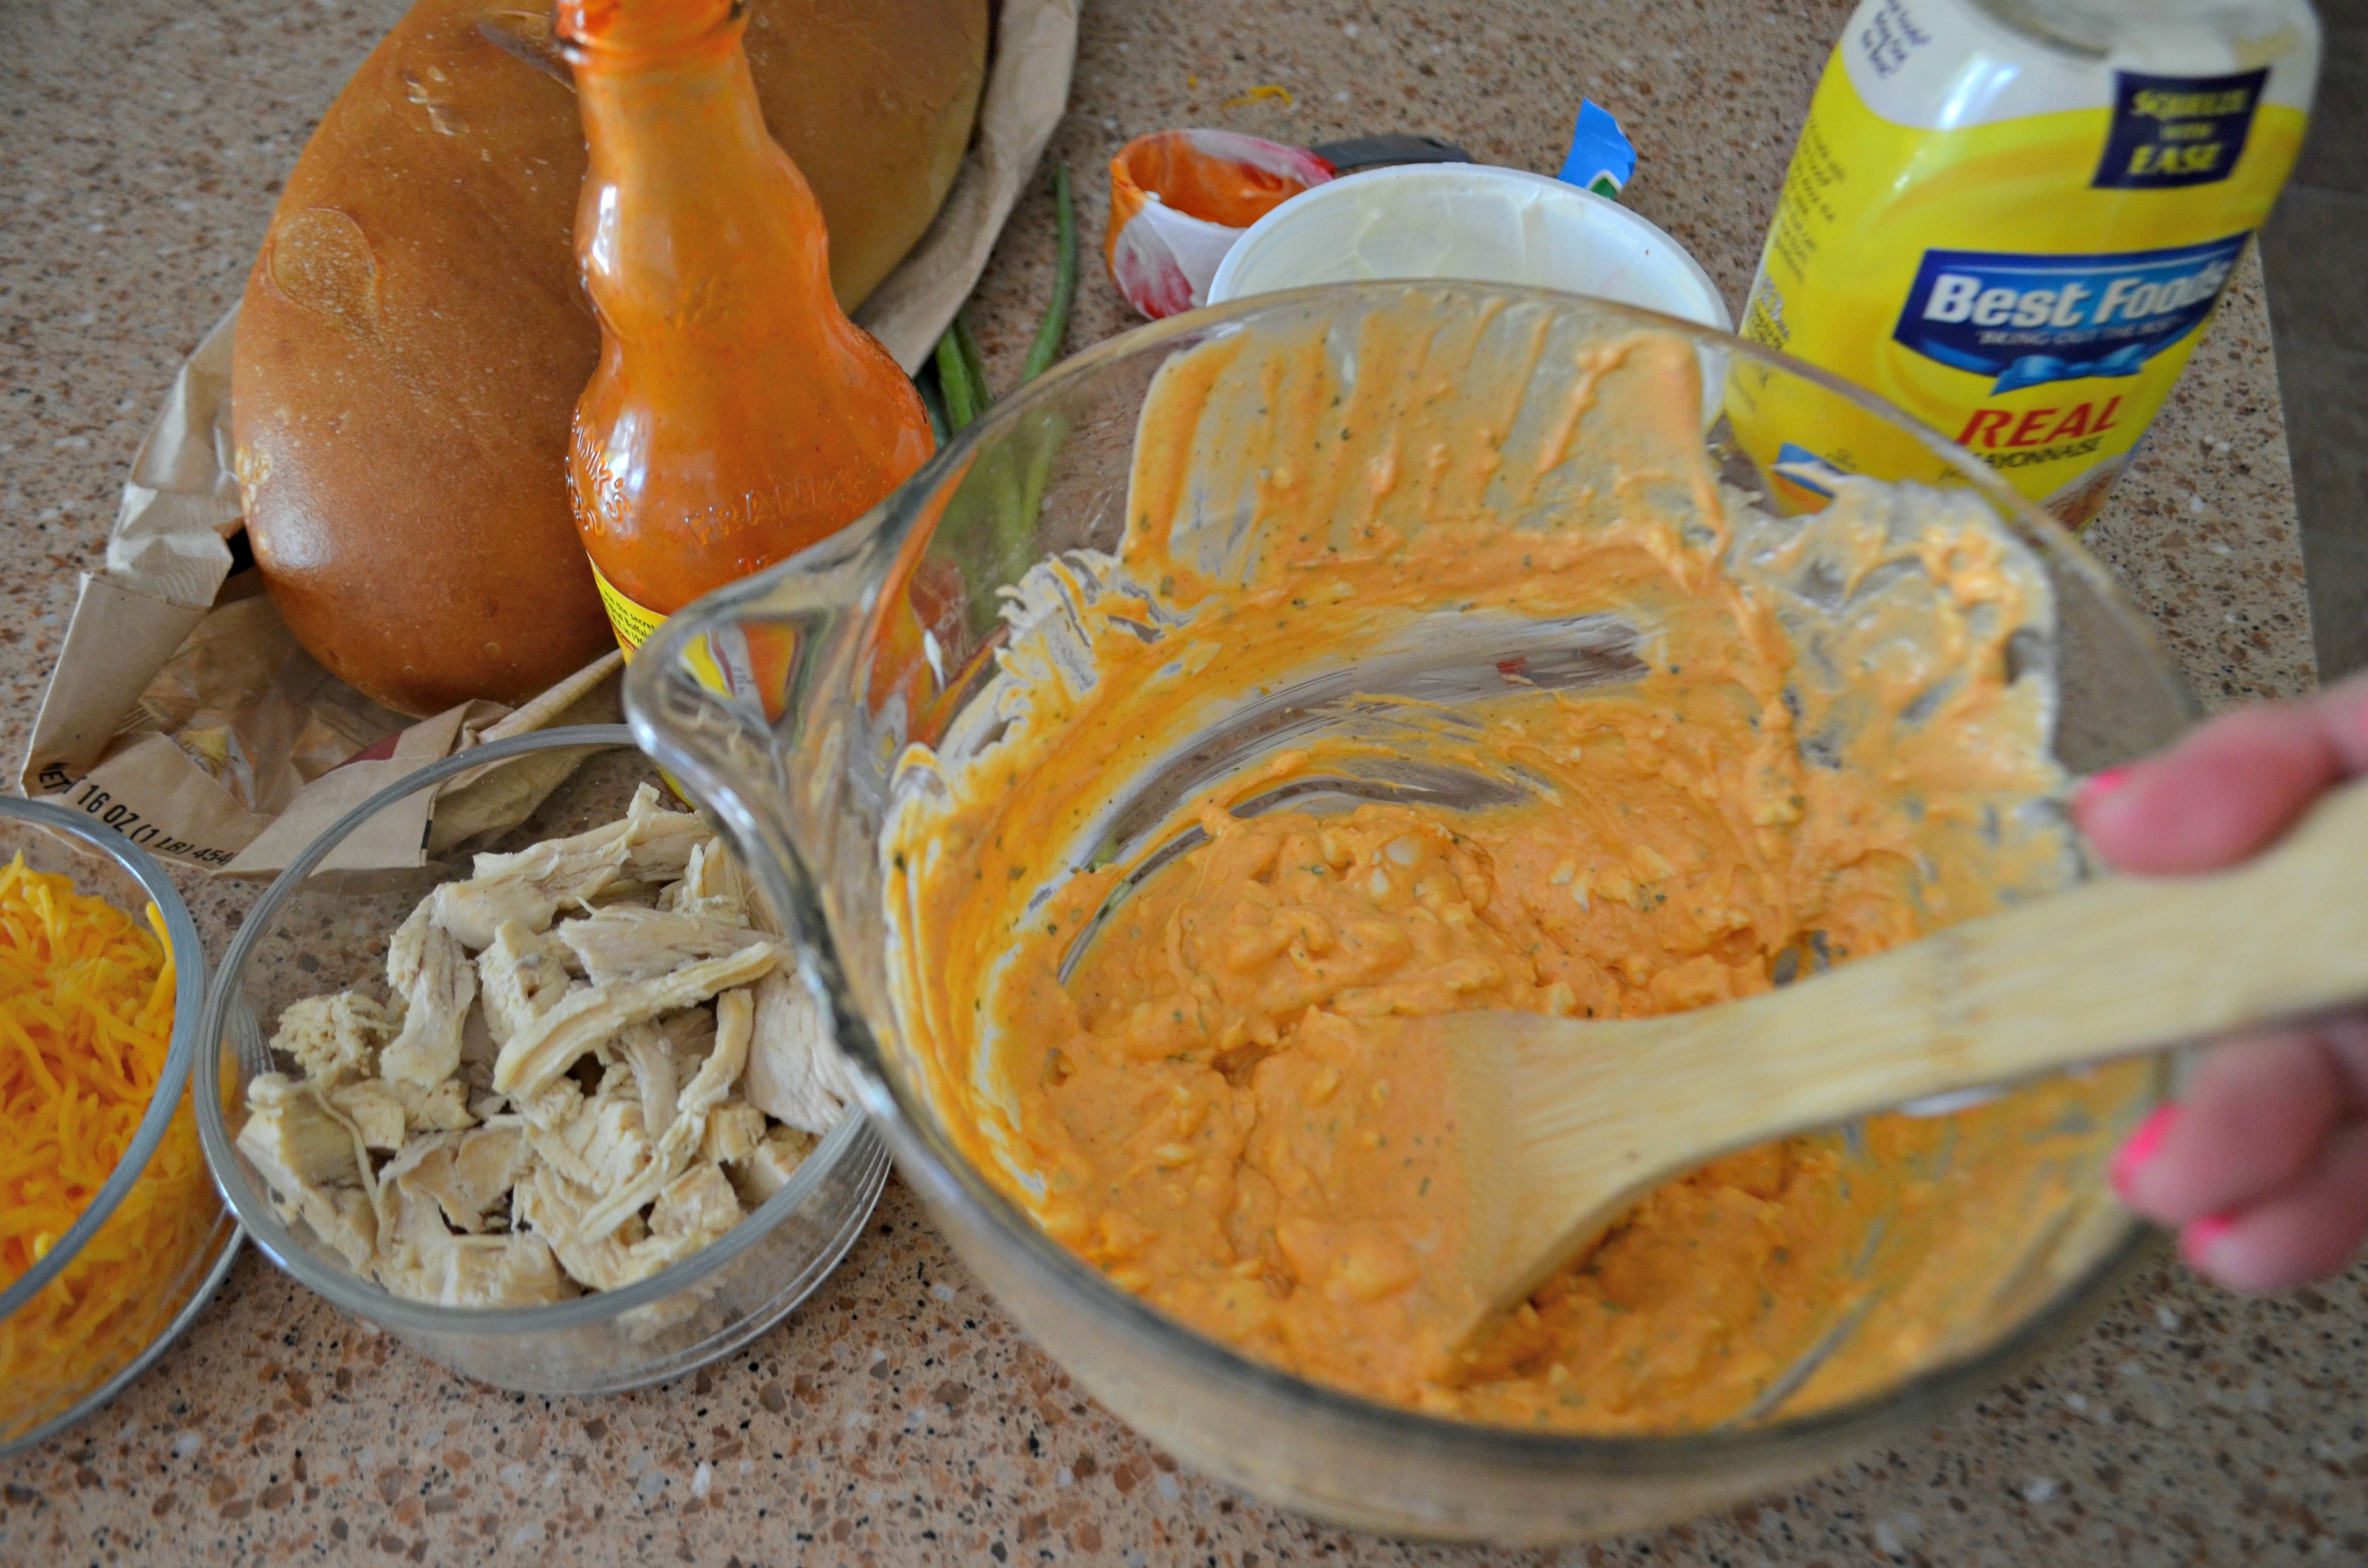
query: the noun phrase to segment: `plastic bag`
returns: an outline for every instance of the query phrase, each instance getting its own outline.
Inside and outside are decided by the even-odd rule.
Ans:
[[[1112,158],[1110,212],[1105,258],[1120,293],[1144,316],[1158,319],[1202,305],[1218,266],[1243,232],[1282,201],[1334,177],[1333,165],[1308,150],[1227,131],[1190,129],[1154,133],[1130,142]]]

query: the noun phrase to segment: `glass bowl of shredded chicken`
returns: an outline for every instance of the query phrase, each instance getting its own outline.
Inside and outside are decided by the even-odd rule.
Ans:
[[[501,740],[422,769],[365,801],[306,849],[266,892],[241,929],[207,998],[200,1067],[231,1086],[200,1115],[205,1153],[230,1203],[266,1253],[313,1289],[465,1376],[539,1393],[610,1392],[677,1376],[735,1349],[779,1323],[830,1272],[860,1233],[885,1177],[886,1155],[860,1114],[794,951],[769,907],[707,824],[687,810],[619,726],[580,726]],[[438,843],[437,804],[487,787],[547,793],[522,824],[482,841]],[[343,870],[343,846],[400,840],[423,846],[415,869]]]
[[[165,872],[111,825],[52,803],[0,799],[0,1453],[38,1443],[98,1406],[148,1366],[202,1310],[234,1256],[237,1230],[208,1180],[190,1100],[205,959],[189,915]]]

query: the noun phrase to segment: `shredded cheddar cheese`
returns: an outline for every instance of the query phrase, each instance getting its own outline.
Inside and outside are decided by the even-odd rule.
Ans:
[[[1222,107],[1228,108],[1247,107],[1258,102],[1268,100],[1279,101],[1285,108],[1292,108],[1294,103],[1293,96],[1289,89],[1279,85],[1268,84],[1254,86],[1243,93],[1224,101]]]
[[[0,870],[0,1289],[21,1278],[49,1254],[113,1172],[142,1122],[166,1062],[176,994],[174,961],[153,904],[145,926],[105,901],[76,892],[68,878],[28,869],[20,856]],[[0,1324],[0,1434],[7,1437],[55,1414],[140,1354],[187,1297],[191,1264],[212,1238],[220,1207],[211,1189],[189,1105],[184,1104],[142,1177],[61,1276]]]

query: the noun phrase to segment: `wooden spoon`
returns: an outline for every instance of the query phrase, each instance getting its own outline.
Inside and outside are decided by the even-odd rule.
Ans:
[[[1748,1000],[1662,1017],[1600,1022],[1490,1011],[1372,1023],[1377,1073],[1441,1087],[1463,1175],[1447,1201],[1468,1207],[1458,1278],[1429,1278],[1428,1319],[1453,1345],[1489,1310],[1518,1302],[1645,1192],[1722,1153],[1934,1096],[2028,1077],[2368,1001],[2368,783],[2328,796],[2278,846],[2233,870],[2192,878],[2095,881]]]

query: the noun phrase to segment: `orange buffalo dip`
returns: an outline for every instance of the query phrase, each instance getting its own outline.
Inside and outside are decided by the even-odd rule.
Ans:
[[[1409,1301],[1445,1221],[1360,1189],[1357,1160],[1436,1131],[1438,1106],[1361,1092],[1360,1019],[1494,1007],[1602,1017],[1646,1016],[1745,996],[2058,883],[2074,870],[2047,744],[2049,688],[2022,660],[2053,622],[2044,574],[1973,505],[1867,488],[1809,522],[1766,517],[1718,485],[1700,440],[1701,382],[1691,346],[1655,335],[1574,342],[1515,312],[1471,320],[1377,312],[1352,338],[1221,339],[1168,363],[1144,412],[1124,542],[1115,557],[1046,566],[1005,658],[993,738],[951,736],[906,756],[889,861],[899,1004],[917,1068],[976,1162],[1064,1245],[1173,1317],[1260,1360],[1381,1400],[1473,1420],[1592,1433],[1693,1429],[1846,1400],[1994,1333],[2105,1223],[2081,1206],[2104,1125],[2136,1102],[2135,1069],[2048,1085],[1953,1115],[1894,1116],[1727,1157],[1651,1195],[1588,1254],[1463,1345],[1423,1334]],[[1187,764],[1191,743],[1298,681],[1333,714],[1182,798],[1159,831],[1112,843],[1114,801]],[[1414,759],[1475,785],[1460,804],[1337,781],[1389,778],[1389,759]],[[1476,657],[1481,684],[1427,697]]]

